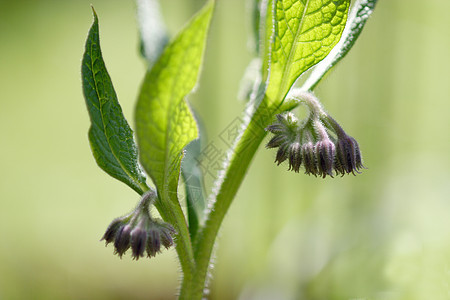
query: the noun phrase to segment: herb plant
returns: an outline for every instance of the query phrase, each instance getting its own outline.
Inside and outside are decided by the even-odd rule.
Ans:
[[[91,122],[89,137],[92,152],[97,163],[105,172],[126,184],[140,195],[140,202],[131,212],[112,221],[102,238],[107,243],[113,243],[115,251],[121,258],[130,247],[132,257],[137,260],[145,256],[152,257],[165,248],[175,245],[183,274],[179,295],[180,299],[200,299],[206,296],[207,276],[212,263],[211,258],[218,231],[257,150],[269,131],[271,136],[266,148],[277,148],[275,163],[279,165],[287,160],[289,170],[324,177],[359,173],[363,166],[359,145],[324,109],[313,91],[325,74],[343,58],[354,44],[376,4],[376,0],[357,0],[351,5],[350,0],[253,0],[254,33],[256,56],[250,67],[255,71],[248,79],[247,90],[241,92],[248,100],[240,133],[229,151],[213,191],[208,195],[191,193],[192,189],[186,188],[186,210],[182,208],[178,188],[181,177],[186,187],[197,187],[202,192],[202,171],[198,164],[200,146],[197,119],[186,99],[198,82],[209,27],[215,4],[214,0],[209,0],[201,11],[169,43],[162,25],[152,9],[158,8],[155,1],[137,0],[138,14],[141,26],[141,51],[149,64],[137,101],[135,112],[135,135],[124,117],[101,53],[99,37],[99,22],[95,10],[93,23],[87,38],[82,64],[82,78],[83,90]],[[293,110],[302,104],[310,111],[306,118],[300,120]],[[312,68],[302,86],[294,86],[300,76]],[[153,205],[158,211],[162,220],[150,215]]]

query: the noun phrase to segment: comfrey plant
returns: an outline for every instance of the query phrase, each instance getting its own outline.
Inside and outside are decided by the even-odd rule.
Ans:
[[[248,100],[240,132],[229,152],[214,188],[209,196],[202,194],[202,172],[199,166],[200,140],[197,118],[185,99],[196,85],[199,76],[209,25],[215,5],[214,0],[209,0],[202,9],[175,38],[169,41],[158,13],[158,3],[154,0],[137,0],[141,37],[141,51],[148,63],[148,68],[140,90],[135,111],[135,135],[125,119],[103,60],[100,48],[98,18],[94,10],[94,20],[87,39],[82,64],[82,76],[83,90],[91,122],[89,137],[92,152],[98,165],[111,176],[125,183],[140,195],[140,201],[133,211],[112,221],[101,239],[113,244],[115,253],[122,257],[131,247],[131,256],[137,260],[145,256],[152,257],[175,244],[183,275],[179,295],[180,299],[200,299],[206,296],[207,275],[212,263],[211,258],[218,231],[254,156],[269,131],[272,135],[266,147],[277,148],[275,162],[279,165],[288,160],[288,170],[324,177],[359,173],[364,167],[359,145],[323,108],[319,100],[312,92],[325,74],[343,58],[354,44],[376,4],[376,0],[253,0],[254,34],[256,41],[256,58],[251,63],[246,76],[247,88],[242,93]],[[182,207],[178,189],[180,176],[186,187],[186,211]],[[310,113],[302,121],[294,112],[302,104]],[[309,76],[301,87],[295,87],[296,80],[310,68]],[[162,220],[155,218],[151,213],[151,207],[157,208]],[[151,178],[153,184],[149,186],[147,176]]]

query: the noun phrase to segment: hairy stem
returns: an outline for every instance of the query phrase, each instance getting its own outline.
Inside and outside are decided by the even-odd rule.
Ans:
[[[179,210],[171,208],[167,203],[163,203],[158,200],[154,204],[160,215],[164,221],[169,223],[177,229],[176,242],[176,249],[179,259],[183,275],[182,289],[185,284],[189,284],[192,280],[192,278],[195,267],[192,245],[191,246],[190,236],[188,232],[185,218],[183,213],[180,208]],[[143,192],[142,196],[150,190],[147,186],[141,186]]]
[[[180,299],[203,299],[207,275],[213,249],[218,232],[222,222],[244,178],[250,164],[255,154],[266,134],[265,128],[273,119],[276,113],[292,109],[299,104],[295,102],[289,102],[280,107],[276,105],[269,107],[265,98],[256,110],[248,124],[244,124],[245,129],[233,152],[229,163],[226,167],[226,172],[220,182],[220,186],[216,195],[211,209],[204,226],[199,232],[194,245],[196,268],[190,286],[187,286],[184,281],[180,295]]]
[[[248,125],[242,137],[234,150],[233,156],[227,169],[220,188],[211,211],[206,221],[205,226],[199,233],[197,241],[195,245],[195,256],[197,264],[197,268],[193,280],[193,285],[197,288],[193,292],[191,299],[201,299],[203,294],[204,287],[211,256],[217,234],[224,217],[242,182],[252,159],[264,137],[266,133],[261,125],[265,123],[263,119],[263,114],[257,112]]]

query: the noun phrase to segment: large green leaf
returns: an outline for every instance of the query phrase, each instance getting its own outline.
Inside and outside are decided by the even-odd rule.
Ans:
[[[313,90],[330,69],[338,63],[343,58],[344,58],[355,43],[363,29],[368,19],[372,13],[378,0],[357,0],[353,6],[349,15],[348,21],[343,33],[340,41],[325,59],[315,66],[311,74],[302,87],[304,90]]]
[[[144,168],[151,177],[156,185],[162,202],[169,200],[179,206],[177,198],[177,188],[180,172],[180,164],[183,153],[183,148],[191,141],[197,138],[197,125],[184,98],[193,89],[196,84],[203,56],[209,24],[213,9],[213,2],[210,2],[166,48],[151,70],[147,72],[140,92],[136,108],[136,119],[138,144],[141,154],[141,161]]]
[[[106,172],[113,177],[127,184],[137,192],[141,194],[148,189],[145,182],[146,180],[139,166],[137,148],[133,138],[133,133],[123,114],[110,78],[105,66],[100,48],[98,18],[94,10],[94,21],[89,32],[85,47],[85,51],[82,62],[82,82],[84,95],[91,121],[91,126],[89,130],[89,138],[92,151],[98,165]]]
[[[274,20],[272,44],[270,52],[270,70],[268,87],[266,93],[269,103],[280,103],[299,76],[308,69],[322,60],[339,41],[346,22],[350,0],[279,0],[274,2]],[[267,26],[266,30],[271,30],[271,27]]]

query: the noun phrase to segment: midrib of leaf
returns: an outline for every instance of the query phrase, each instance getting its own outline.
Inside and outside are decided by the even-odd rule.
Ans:
[[[292,63],[294,57],[297,49],[296,46],[299,37],[302,32],[302,29],[304,22],[307,10],[309,3],[310,0],[306,0],[308,1],[305,3],[300,23],[299,22],[298,28],[294,35],[294,41],[293,41],[291,49],[289,53],[287,61],[283,69],[283,74],[287,74],[289,76],[283,76],[281,88],[278,90],[277,99],[279,99],[283,97],[282,92],[286,89],[283,87],[287,86],[288,81]],[[289,20],[286,17],[285,7],[283,5],[283,12],[285,16],[286,21],[286,25],[288,28],[290,32],[295,33],[294,32],[289,24]],[[276,5],[275,8],[276,10]]]

